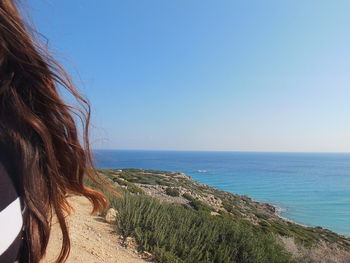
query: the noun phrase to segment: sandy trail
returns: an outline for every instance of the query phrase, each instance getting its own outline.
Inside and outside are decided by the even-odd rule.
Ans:
[[[68,199],[75,210],[72,215],[67,218],[67,222],[70,230],[71,244],[71,252],[67,262],[74,263],[82,262],[87,263],[93,262],[100,263],[137,263],[146,262],[119,244],[117,234],[114,230],[112,225],[104,222],[101,217],[90,215],[91,205],[86,198],[79,196],[75,196]],[[52,227],[52,231],[46,256],[42,263],[49,263],[53,262],[57,256],[61,246],[61,235],[57,222]]]

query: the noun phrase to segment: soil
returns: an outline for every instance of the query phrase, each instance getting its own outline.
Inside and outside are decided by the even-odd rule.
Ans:
[[[69,228],[71,243],[71,251],[67,263],[77,263],[81,262],[88,263],[137,263],[146,262],[135,253],[120,245],[119,236],[112,224],[106,223],[101,216],[94,216],[90,214],[92,207],[90,203],[86,198],[79,196],[69,197],[69,201],[74,209],[71,215],[66,218]],[[42,261],[42,263],[49,263],[54,262],[60,250],[62,241],[60,229],[57,222],[53,222],[51,235],[47,251],[46,256]]]

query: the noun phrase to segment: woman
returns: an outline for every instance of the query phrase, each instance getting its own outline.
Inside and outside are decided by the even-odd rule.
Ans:
[[[70,207],[66,199],[67,193],[77,193],[85,196],[93,203],[93,213],[105,208],[106,201],[103,195],[91,189],[84,187],[83,180],[85,174],[94,180],[97,175],[92,165],[88,139],[88,128],[90,113],[89,105],[78,93],[73,86],[70,79],[62,69],[29,33],[28,28],[23,21],[13,0],[0,0],[0,162],[0,262],[39,262],[44,255],[49,240],[51,218],[53,214],[57,217],[63,236],[62,249],[56,262],[64,262],[69,253],[70,245],[68,231],[65,221],[65,215],[69,213]],[[58,87],[65,87],[80,103],[82,110],[75,109],[64,103],[58,92]],[[77,132],[77,128],[73,116],[78,116],[83,122],[84,132],[81,145]]]

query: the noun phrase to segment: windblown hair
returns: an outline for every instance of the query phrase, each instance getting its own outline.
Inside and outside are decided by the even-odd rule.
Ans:
[[[1,151],[6,153],[6,158],[12,162],[9,169],[26,207],[24,217],[24,246],[21,252],[20,262],[36,263],[42,259],[46,250],[50,234],[50,226],[53,213],[57,218],[63,235],[62,248],[56,262],[63,262],[67,259],[70,249],[70,243],[68,230],[65,220],[65,215],[71,210],[66,198],[68,193],[77,193],[85,196],[93,203],[93,213],[106,208],[106,199],[102,194],[92,189],[85,187],[83,181],[86,175],[94,180],[98,175],[94,168],[89,147],[88,132],[90,113],[90,107],[88,103],[77,91],[74,87],[71,80],[60,65],[49,55],[47,50],[35,39],[34,35],[21,17],[20,13],[13,0],[0,0],[0,146]],[[58,92],[60,88],[64,88],[70,92],[78,102],[79,107],[71,107],[63,101]],[[79,137],[76,119],[82,122],[83,136]]]

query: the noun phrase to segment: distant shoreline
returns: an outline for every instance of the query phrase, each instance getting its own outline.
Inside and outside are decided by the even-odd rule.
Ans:
[[[313,227],[311,226],[297,222],[287,217],[283,216],[282,215],[284,209],[277,205],[272,204],[268,203],[271,205],[274,207],[275,207],[275,215],[284,220],[288,222],[289,222],[300,225],[300,226],[307,227]],[[339,234],[338,232],[337,234]]]
[[[348,181],[348,172],[350,168],[350,155],[343,153],[270,153],[242,152],[211,152],[147,151],[138,151],[130,150],[124,151],[110,150],[95,151],[96,167],[101,168],[125,168],[130,167],[167,170],[179,170],[191,176],[200,182],[234,193],[245,194],[263,202],[268,202],[276,206],[278,216],[286,220],[300,222],[298,224],[310,226],[320,226],[350,237],[350,223],[341,218],[350,217],[350,204],[342,201],[346,197]],[[330,213],[320,213],[320,211],[333,211]],[[339,203],[339,206],[332,206],[332,203]],[[283,207],[282,212],[277,206]],[[336,191],[339,195],[331,194]],[[286,213],[283,208],[289,209]],[[325,202],[321,200],[331,200]]]

